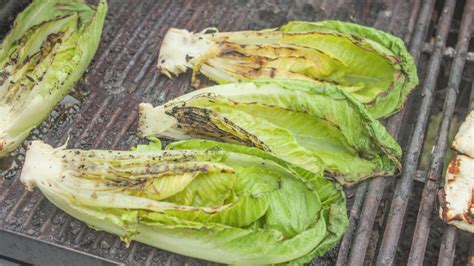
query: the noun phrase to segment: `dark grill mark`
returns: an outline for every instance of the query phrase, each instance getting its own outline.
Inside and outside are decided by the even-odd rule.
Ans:
[[[193,107],[183,107],[175,106],[165,113],[176,118],[180,124],[181,128],[186,132],[195,135],[207,137],[212,139],[216,139],[234,141],[250,147],[255,147],[266,151],[270,151],[269,147],[252,134],[241,128],[228,119],[216,113],[209,109]],[[222,126],[217,125],[218,121]],[[232,133],[233,131],[237,133]]]

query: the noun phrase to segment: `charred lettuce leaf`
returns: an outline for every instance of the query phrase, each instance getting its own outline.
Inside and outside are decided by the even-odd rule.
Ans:
[[[47,1],[35,0],[22,12],[17,17],[11,30],[0,45],[0,157],[5,156],[19,146],[33,128],[40,124],[48,115],[58,102],[66,95],[83,73],[91,61],[98,46],[107,9],[107,4],[105,0],[100,0],[97,6],[90,5],[83,1],[75,1],[57,0]]]
[[[352,95],[366,106],[375,118],[385,118],[398,111],[403,105],[409,93],[418,83],[416,69],[412,57],[407,51],[401,39],[378,30],[354,24],[335,21],[312,22],[291,22],[277,29],[259,31],[221,32],[205,30],[199,33],[193,33],[180,29],[171,28],[164,38],[158,60],[158,69],[167,76],[178,75],[188,68],[193,69],[192,85],[197,88],[200,84],[199,73],[218,83],[242,82],[258,79],[296,79],[339,86]]]
[[[252,265],[286,263],[292,265],[303,265],[316,256],[321,256],[336,244],[348,226],[344,195],[339,186],[323,177],[286,162],[260,150],[238,145],[202,141],[180,142],[181,147],[189,145],[192,149],[168,150],[162,151],[158,142],[149,146],[141,145],[132,151],[82,150],[55,149],[41,141],[33,141],[28,149],[20,180],[30,190],[37,186],[49,200],[72,216],[83,221],[93,228],[118,235],[128,243],[133,240],[181,254],[222,263]]]
[[[345,185],[351,185],[367,178],[394,174],[400,166],[401,150],[398,144],[379,122],[372,118],[363,105],[343,90],[329,85],[293,80],[275,80],[220,85],[197,90],[172,100],[165,104],[154,108],[149,104],[140,104],[139,135],[144,137],[155,135],[172,139],[180,139],[203,138],[241,144],[263,150],[315,173],[324,172],[326,176],[333,178]]]

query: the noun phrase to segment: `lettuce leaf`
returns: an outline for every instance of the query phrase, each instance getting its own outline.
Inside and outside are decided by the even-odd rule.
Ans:
[[[394,113],[399,111],[404,105],[410,93],[419,83],[416,66],[412,57],[407,50],[403,42],[400,38],[376,29],[356,24],[337,21],[305,22],[304,21],[293,21],[280,27],[278,30],[285,32],[322,32],[336,34],[352,35],[355,40],[361,39],[367,42],[369,47],[377,51],[377,53],[384,55],[391,60],[397,70],[390,85],[385,92],[382,92],[368,104],[366,104],[370,113],[376,118],[387,117]],[[372,70],[376,67],[369,62],[353,55],[348,55],[347,60],[360,68],[361,73]],[[369,96],[371,94],[370,90],[366,89],[357,92],[354,96],[362,95]],[[328,45],[328,49],[334,49],[333,45]]]

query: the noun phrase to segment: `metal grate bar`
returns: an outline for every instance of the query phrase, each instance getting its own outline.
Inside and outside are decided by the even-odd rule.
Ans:
[[[30,224],[33,217],[35,213],[35,211],[43,202],[46,198],[42,195],[37,197],[33,204],[33,206],[28,208],[29,209],[29,213],[23,224],[22,228],[25,228]],[[30,197],[35,197],[33,196],[32,196]]]
[[[440,250],[438,260],[438,266],[449,266],[453,265],[455,254],[455,245],[457,237],[457,231],[455,227],[446,224],[446,228],[443,234]]]
[[[137,242],[132,242],[131,244],[130,251],[128,255],[128,256],[127,260],[129,264],[133,262],[134,255],[136,252],[138,244]]]
[[[349,257],[349,265],[362,265],[364,261],[367,248],[377,212],[384,191],[386,178],[384,177],[376,177],[368,184],[368,189],[361,214],[362,219],[360,220],[355,234],[354,241]],[[416,26],[417,31],[415,31],[409,50],[417,63],[421,53],[421,45],[426,35],[433,10],[435,2],[436,1],[432,0],[423,3]],[[389,125],[388,130],[392,135],[397,136],[399,132],[401,122],[405,111],[403,109],[402,111],[389,120]]]
[[[431,159],[430,168],[428,172],[424,189],[422,195],[420,204],[408,262],[410,264],[421,265],[423,261],[431,225],[433,210],[435,206],[439,178],[442,174],[444,158],[448,148],[448,135],[451,122],[455,107],[465,61],[471,35],[472,18],[474,14],[474,0],[469,0],[466,4],[464,11],[458,42],[456,48],[457,52],[453,62],[448,83],[447,95],[444,104],[441,123],[432,155]],[[440,22],[440,34],[437,38],[442,37],[446,38],[449,27]],[[453,12],[455,1],[449,1],[446,6],[453,5],[450,8],[443,11],[443,15],[449,14],[450,17]],[[435,54],[439,59],[442,55],[441,50],[445,43],[436,46]],[[427,88],[424,99],[432,98],[433,88]],[[418,160],[407,162],[416,167]],[[439,65],[432,82],[434,85],[439,67]],[[415,132],[413,136],[424,136],[419,132]],[[426,111],[425,117],[429,115],[429,107]],[[419,137],[421,140],[419,146],[420,151],[423,138]],[[429,76],[432,70],[430,67],[428,73]]]
[[[446,58],[450,59],[454,57],[456,53],[455,52],[455,48],[451,47],[446,47],[444,50],[443,56]],[[432,54],[434,49],[432,44],[428,43],[425,43],[423,47],[423,48],[422,52],[425,53]],[[469,62],[474,62],[474,52],[467,52],[466,57],[466,61]]]
[[[349,218],[349,227],[344,235],[340,245],[337,260],[335,265],[340,266],[347,265],[350,247],[354,233],[355,233],[357,222],[359,220],[362,206],[367,189],[368,185],[368,182],[363,182],[362,184],[358,185],[357,189],[355,193],[355,197],[354,202],[351,208]]]
[[[368,188],[367,194],[364,203],[360,217],[363,217],[359,221],[355,236],[349,257],[349,265],[362,265],[364,261],[367,248],[369,243],[370,237],[377,212],[378,207],[380,203],[382,197],[385,184],[384,177],[377,177],[370,182]]]
[[[123,137],[126,131],[129,130],[135,120],[137,119],[138,115],[138,111],[134,110],[127,116],[127,117],[125,121],[124,126],[119,130],[118,135],[122,137]],[[118,144],[119,140],[121,140],[121,138],[117,138],[116,140],[112,142],[112,147],[116,147]]]
[[[79,136],[78,140],[83,140],[91,131],[94,126],[97,126],[99,120],[102,114],[104,113],[112,99],[111,97],[107,97],[101,102],[99,107],[86,127],[82,132],[83,133]],[[72,147],[74,148],[78,148],[80,144],[80,141],[76,141],[78,142],[73,143]]]
[[[430,0],[432,1],[425,1],[423,6],[420,12],[418,20],[416,26],[417,32],[416,30],[410,44],[409,51],[413,57],[415,63],[418,62],[421,55],[422,49],[422,45],[426,37],[430,23],[434,7],[436,1]]]
[[[419,0],[415,0],[415,3],[413,3],[412,8],[412,12],[410,16],[409,22],[407,27],[408,29],[408,31],[406,35],[405,36],[404,41],[405,43],[409,43],[413,33],[413,31],[415,27],[416,19],[421,5],[421,1]]]
[[[146,260],[144,264],[145,265],[152,265],[153,258],[155,257],[157,253],[156,252],[157,249],[152,249],[148,255]]]
[[[9,214],[10,211],[16,207],[10,206],[13,205],[13,204],[11,200],[8,201],[6,200],[7,196],[14,195],[19,195],[23,189],[23,187],[19,179],[20,178],[15,178],[15,179],[9,187],[7,187],[7,188],[3,194],[0,194],[0,207],[2,211],[6,211],[7,214]],[[4,222],[6,222],[9,215],[6,215],[7,216],[1,217],[0,218],[0,226],[2,226]],[[14,196],[17,197],[19,196]]]
[[[12,216],[13,218],[17,212],[22,205],[25,200],[26,197],[29,196],[28,190],[27,192],[25,189],[19,198],[11,209],[9,213],[6,217],[6,219],[5,219],[7,223],[12,220]]]

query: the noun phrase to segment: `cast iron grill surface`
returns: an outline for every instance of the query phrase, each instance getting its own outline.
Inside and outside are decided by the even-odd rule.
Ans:
[[[63,256],[68,263],[120,263],[136,265],[176,265],[187,264],[198,265],[210,263],[178,255],[135,242],[127,249],[119,238],[108,233],[95,231],[55,207],[38,191],[26,192],[18,179],[27,141],[41,139],[54,146],[62,145],[69,138],[68,147],[83,148],[127,149],[143,141],[135,135],[138,112],[137,104],[144,101],[157,105],[189,91],[189,73],[173,80],[159,75],[156,69],[156,60],[163,36],[170,26],[197,31],[214,26],[223,31],[270,28],[292,20],[317,21],[327,19],[337,19],[372,26],[399,36],[404,40],[419,66],[420,86],[410,97],[404,110],[386,122],[388,129],[400,142],[405,151],[404,172],[401,177],[376,178],[347,190],[351,225],[339,247],[328,253],[325,257],[313,260],[313,264],[360,265],[366,263],[389,264],[405,264],[409,261],[414,264],[435,264],[439,260],[442,265],[466,264],[471,254],[469,245],[471,238],[449,226],[442,225],[435,215],[437,205],[435,196],[442,176],[443,160],[449,143],[447,135],[453,113],[464,118],[469,107],[472,78],[472,46],[470,42],[474,1],[432,0],[389,1],[385,0],[363,1],[342,0],[296,1],[219,1],[215,0],[197,1],[109,0],[109,10],[101,42],[94,61],[82,79],[42,125],[34,130],[23,146],[9,157],[0,161],[0,236],[9,241],[8,246],[0,246],[0,255],[8,255],[30,263],[36,258],[32,249],[50,250],[51,259],[45,253],[40,263],[58,263],[57,257]],[[442,111],[442,119],[428,171],[422,171],[418,164],[429,122],[435,113]],[[2,248],[10,251],[15,244],[19,254],[4,254]],[[22,245],[30,248],[20,249]]]

